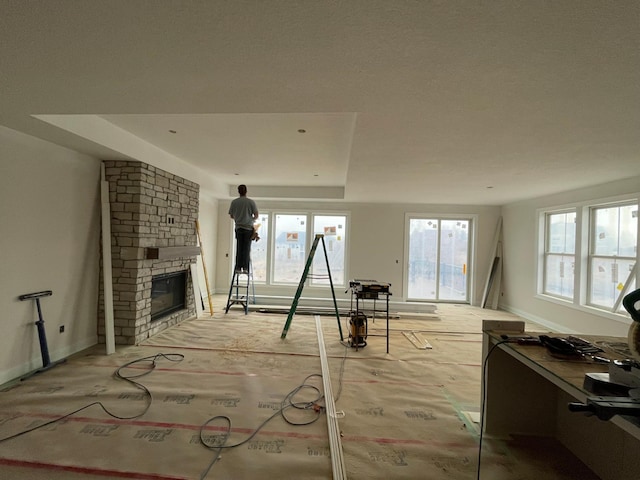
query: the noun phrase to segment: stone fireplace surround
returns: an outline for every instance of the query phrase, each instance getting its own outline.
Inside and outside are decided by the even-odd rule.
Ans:
[[[136,161],[104,161],[106,179],[109,185],[110,206],[114,320],[116,344],[137,344],[167,328],[189,318],[196,317],[196,311],[191,276],[191,265],[195,263],[198,254],[196,225],[199,207],[199,185],[145,163]],[[151,285],[153,276],[187,270],[186,308],[151,322]],[[103,288],[100,288],[100,300],[98,316],[98,336],[100,344],[106,342]]]

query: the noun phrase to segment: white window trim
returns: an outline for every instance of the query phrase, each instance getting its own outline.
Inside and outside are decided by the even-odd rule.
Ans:
[[[541,272],[538,277],[538,293],[550,297],[567,302],[572,300],[566,297],[551,294],[545,292],[545,279],[546,271],[545,267],[547,235],[547,224],[546,220],[548,215],[568,213],[576,212],[576,238],[580,232],[577,226],[582,223],[579,220],[579,213],[577,208],[569,208],[567,209],[556,209],[543,211],[539,216],[541,224],[539,227],[541,230],[541,237],[539,237],[539,242],[542,242],[541,257],[539,260],[539,267]],[[574,248],[574,293],[573,297],[575,298],[576,289],[580,284],[575,280],[580,271],[579,265],[581,262],[579,261],[580,257],[578,253],[578,244]]]
[[[295,283],[275,282],[273,278],[274,272],[273,264],[275,256],[274,250],[275,246],[275,217],[278,215],[306,215],[305,246],[306,255],[305,258],[305,265],[315,237],[313,230],[313,217],[318,215],[323,216],[345,216],[345,231],[346,235],[345,244],[345,274],[343,283],[336,283],[332,278],[333,286],[342,288],[346,286],[349,278],[348,273],[348,267],[350,255],[350,244],[351,214],[347,211],[292,209],[277,209],[269,211],[269,230],[270,243],[267,254],[268,258],[268,272],[266,285],[277,287],[289,287],[292,285],[299,285],[299,280]],[[330,289],[332,285],[326,285],[312,284],[308,277],[305,283],[305,288],[312,289]],[[320,252],[316,251],[315,255],[319,254],[324,256],[324,252]],[[318,250],[322,249],[319,245]]]
[[[346,237],[345,240],[344,277],[344,281],[341,283],[336,283],[332,276],[333,287],[346,287],[349,281],[348,269],[349,259],[349,246],[351,234],[350,229],[351,229],[350,212],[336,211],[310,211],[310,230],[313,230],[313,218],[316,216],[345,216],[345,224],[344,228]],[[314,284],[308,278],[307,284],[311,288],[323,288],[325,289],[330,288],[330,285]],[[310,239],[311,242],[308,247],[310,250],[313,240]],[[315,235],[312,231],[311,235],[315,238]],[[324,255],[323,251],[320,255]]]

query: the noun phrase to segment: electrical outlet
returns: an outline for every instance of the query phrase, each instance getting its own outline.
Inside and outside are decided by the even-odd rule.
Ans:
[[[64,333],[65,329],[65,326],[63,325],[62,324],[59,328],[59,333]]]

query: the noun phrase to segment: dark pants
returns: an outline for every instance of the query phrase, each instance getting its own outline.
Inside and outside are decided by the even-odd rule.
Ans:
[[[235,232],[237,241],[236,252],[236,262],[235,269],[243,269],[248,271],[250,261],[251,239],[253,231],[240,228],[236,228]]]

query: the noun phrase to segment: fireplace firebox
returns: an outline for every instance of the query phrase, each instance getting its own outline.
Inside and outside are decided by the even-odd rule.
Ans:
[[[186,308],[186,298],[187,270],[177,272],[152,276],[151,305],[151,321],[158,320],[175,312]]]

